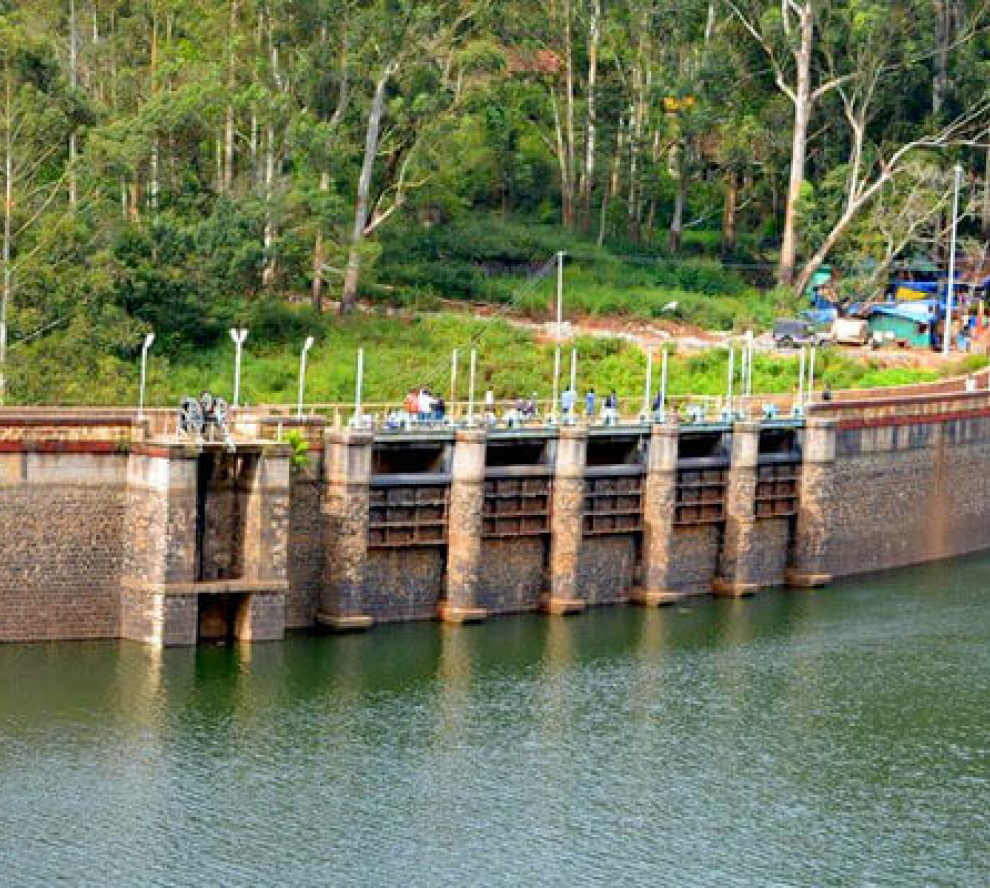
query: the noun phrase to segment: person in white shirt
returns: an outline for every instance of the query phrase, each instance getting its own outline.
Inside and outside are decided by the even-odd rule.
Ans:
[[[576,399],[576,393],[572,388],[568,387],[561,395],[561,407],[563,415],[563,419],[568,422],[573,421],[573,415]]]
[[[428,389],[424,387],[419,394],[419,401],[418,408],[419,420],[422,422],[426,421],[431,415],[433,407],[433,399]]]

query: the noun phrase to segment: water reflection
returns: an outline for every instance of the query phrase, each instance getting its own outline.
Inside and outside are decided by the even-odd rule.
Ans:
[[[156,651],[131,643],[0,646],[0,851],[5,883],[316,885],[520,885],[635,884],[724,885],[973,884],[990,872],[990,743],[990,556],[808,592],[765,594],[743,602],[697,601],[665,609],[599,609],[570,619],[523,615],[476,626],[400,625],[345,637],[295,637],[282,644]]]

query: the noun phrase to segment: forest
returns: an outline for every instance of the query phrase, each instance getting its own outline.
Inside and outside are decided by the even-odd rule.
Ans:
[[[159,401],[225,376],[228,326],[247,325],[256,354],[295,354],[308,332],[318,337],[315,391],[323,398],[342,397],[350,383],[330,362],[367,335],[386,359],[371,394],[417,382],[418,358],[396,380],[387,365],[388,348],[411,341],[425,356],[439,347],[479,341],[477,322],[445,315],[434,323],[415,314],[462,303],[545,318],[552,281],[543,277],[558,250],[566,251],[572,312],[658,317],[671,308],[680,319],[718,330],[767,325],[825,262],[843,270],[843,286],[865,296],[881,287],[893,262],[914,255],[945,257],[955,165],[962,165],[963,242],[982,245],[990,225],[990,0],[0,0],[0,403],[109,402],[133,397],[135,359],[149,330],[157,335],[151,389]],[[278,397],[290,362],[254,379],[254,397]]]

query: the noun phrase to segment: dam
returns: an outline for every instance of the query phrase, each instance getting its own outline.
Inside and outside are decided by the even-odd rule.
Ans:
[[[990,391],[968,391],[958,382],[841,396],[794,418],[498,429],[471,427],[394,430],[335,427],[322,417],[296,417],[265,408],[238,411],[233,418],[233,449],[222,442],[178,440],[164,415],[140,418],[131,410],[6,409],[0,417],[0,641],[125,638],[162,648],[213,640],[266,641],[282,639],[289,629],[363,630],[382,623],[437,619],[463,624],[531,610],[559,616],[607,605],[657,606],[698,595],[744,597],[770,587],[818,588],[837,578],[926,562],[990,548]],[[307,443],[304,457],[288,441]]]

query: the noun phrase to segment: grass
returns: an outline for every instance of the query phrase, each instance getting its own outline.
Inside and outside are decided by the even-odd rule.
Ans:
[[[530,332],[501,320],[479,321],[452,314],[429,315],[414,319],[379,316],[358,316],[348,319],[318,318],[303,307],[278,306],[285,317],[280,325],[270,317],[271,329],[288,331],[281,341],[258,342],[254,329],[246,345],[242,379],[242,402],[293,404],[297,398],[299,347],[305,331],[318,339],[309,357],[306,394],[307,403],[349,402],[353,399],[357,348],[365,348],[365,402],[398,401],[411,386],[428,385],[446,394],[450,389],[450,350],[460,349],[459,396],[467,397],[468,351],[473,345],[478,351],[477,393],[491,386],[500,400],[536,392],[541,399],[551,397],[554,347],[538,343]],[[44,379],[45,386],[28,395],[14,387],[14,402],[41,404],[124,404],[137,402],[138,368],[134,362],[103,356],[72,364],[49,361],[42,366],[31,363],[35,353],[27,349],[19,355],[19,379]],[[153,353],[149,368],[148,405],[175,406],[181,396],[207,389],[229,398],[232,390],[233,347],[228,343],[206,350],[166,357]],[[592,385],[601,393],[614,388],[622,397],[640,397],[645,387],[646,358],[638,348],[617,339],[579,338],[575,343],[579,356],[578,386],[581,391]],[[906,369],[885,369],[873,362],[857,362],[839,353],[821,352],[818,363],[819,376],[833,389],[897,385],[937,379],[938,372]],[[726,386],[727,352],[717,349],[699,353],[672,355],[669,377],[671,395],[721,395]],[[759,355],[754,364],[754,382],[757,392],[785,393],[797,391],[798,359]],[[568,378],[569,350],[565,350],[561,378]]]
[[[595,316],[616,315],[677,319],[709,329],[768,329],[776,315],[793,313],[797,308],[790,294],[782,291],[761,292],[734,270],[698,253],[711,249],[710,232],[691,232],[686,255],[671,257],[661,248],[640,244],[622,244],[599,248],[593,240],[552,227],[486,217],[433,228],[399,231],[384,239],[382,257],[376,270],[377,285],[369,286],[369,295],[397,304],[414,305],[438,297],[511,305],[531,317],[548,317],[555,302],[556,274],[547,265],[558,250],[567,252],[564,301],[568,312]],[[664,311],[671,302],[678,304],[674,311]],[[542,279],[535,277],[540,270],[546,273]]]

